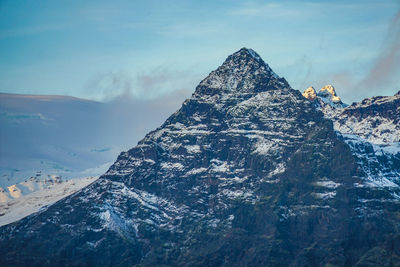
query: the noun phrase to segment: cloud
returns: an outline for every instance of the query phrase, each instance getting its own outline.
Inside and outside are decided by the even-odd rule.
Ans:
[[[199,81],[198,77],[189,71],[184,71],[174,70],[161,65],[148,71],[140,71],[134,74],[125,71],[121,71],[98,73],[87,83],[86,87],[92,96],[91,99],[96,98],[102,101],[106,108],[101,116],[102,125],[100,127],[104,137],[104,143],[109,144],[125,150],[135,146],[136,142],[143,138],[146,133],[157,128],[173,113],[181,106],[185,99],[189,98],[194,91],[196,85]]]
[[[189,71],[174,70],[161,65],[150,70],[144,71],[139,71],[135,74],[125,71],[115,71],[103,72],[95,74],[85,85],[86,93],[89,98],[105,102],[112,101],[113,99],[120,98],[142,100],[156,99],[160,97],[169,95],[173,92],[189,91],[193,92],[195,86],[201,78]]]
[[[376,90],[382,89],[388,86],[390,86],[397,82],[397,86],[400,86],[400,16],[400,12],[399,10],[389,25],[387,35],[385,39],[382,47],[373,63],[365,77],[355,86],[358,88],[366,88]]]
[[[124,150],[131,148],[149,132],[157,128],[172,114],[179,109],[185,99],[190,97],[192,90],[187,90],[183,89],[166,93],[151,99],[140,99],[129,96],[118,96],[105,104],[107,108],[105,113],[102,116],[103,125],[102,128],[106,136],[111,138],[103,141],[107,144],[112,144]]]
[[[146,98],[152,98],[161,94],[164,94],[170,91],[180,90],[180,89],[189,87],[191,86],[193,88],[192,84],[194,79],[193,74],[187,71],[183,71],[173,70],[162,66],[158,66],[150,71],[145,72],[143,71],[136,74],[136,80],[135,84],[138,95]]]
[[[333,84],[337,89],[339,95],[346,101],[358,101],[364,98],[379,95],[391,95],[400,89],[400,27],[400,11],[398,11],[395,16],[391,19],[387,29],[386,35],[379,50],[375,52],[375,55],[369,63],[361,65],[358,58],[354,58],[352,70],[327,73],[323,76],[319,76],[315,73],[306,76],[316,88],[325,84]],[[364,73],[361,69],[365,69]]]
[[[120,71],[116,72],[109,71],[111,72],[100,72],[96,74],[86,83],[85,88],[89,98],[101,101],[106,101],[114,98],[121,95],[128,95],[132,94],[132,89],[133,79],[128,73]]]

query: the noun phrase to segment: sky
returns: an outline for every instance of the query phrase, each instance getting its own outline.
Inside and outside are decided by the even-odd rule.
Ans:
[[[350,103],[374,95],[391,95],[400,90],[400,0],[324,1],[259,1],[211,0],[164,1],[158,0],[132,1],[38,1],[0,0],[0,93],[68,95],[100,101],[111,101],[126,96],[139,101],[157,101],[164,99],[179,102],[193,92],[197,84],[224,61],[227,56],[243,47],[253,48],[277,74],[284,77],[294,89],[303,90],[311,85],[318,89],[327,84],[333,84],[344,102]]]

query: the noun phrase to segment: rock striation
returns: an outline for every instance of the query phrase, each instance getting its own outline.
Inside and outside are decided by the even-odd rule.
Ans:
[[[200,83],[191,97],[157,129],[149,133],[134,148],[122,153],[106,173],[86,188],[29,217],[0,229],[0,265],[62,265],[187,266],[266,266],[289,265],[298,266],[357,265],[380,264],[389,266],[400,261],[399,202],[394,192],[382,187],[369,186],[369,179],[344,139],[335,132],[332,122],[298,91],[291,88],[285,79],[280,77],[251,49],[243,48],[227,58],[225,62]]]

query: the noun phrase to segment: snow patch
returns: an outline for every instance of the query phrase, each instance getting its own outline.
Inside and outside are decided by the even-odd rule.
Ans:
[[[0,226],[2,226],[19,220],[33,213],[37,212],[44,207],[48,206],[69,195],[70,195],[87,186],[98,179],[98,177],[89,177],[85,178],[71,179],[60,183],[56,183],[51,186],[43,188],[29,194],[19,196],[18,198],[13,199],[9,198],[4,202],[0,203]],[[2,199],[1,194],[0,190],[0,199]]]
[[[189,154],[190,153],[199,153],[201,152],[200,147],[199,145],[187,145],[189,146],[185,146],[185,147]]]

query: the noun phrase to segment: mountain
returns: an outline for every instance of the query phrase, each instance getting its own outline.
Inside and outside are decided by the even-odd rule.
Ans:
[[[113,162],[120,152],[133,146],[151,129],[157,126],[165,120],[166,116],[175,110],[178,106],[172,105],[164,96],[162,104],[156,101],[139,101],[126,96],[122,99],[117,98],[106,102],[101,102],[66,96],[8,94],[0,93],[0,187],[5,189],[9,186],[22,182],[40,172],[43,179],[49,175],[61,176],[65,179],[88,177],[103,174]],[[143,112],[147,116],[142,116]]]
[[[22,182],[40,172],[39,179],[54,175],[66,178],[75,178],[101,174],[105,172],[117,154],[119,147],[105,138],[108,134],[104,134],[101,118],[105,111],[105,107],[103,103],[77,98],[64,96],[29,95],[9,94],[0,93],[0,187],[4,188]]]
[[[365,99],[358,103],[354,103],[349,106],[339,101],[335,102],[319,93],[316,97],[312,97],[309,87],[303,92],[303,96],[310,100],[317,108],[323,112],[325,117],[332,120],[334,124],[334,128],[344,139],[351,149],[353,154],[356,158],[360,167],[366,174],[367,178],[371,184],[379,187],[383,186],[393,190],[393,194],[398,195],[400,184],[400,94],[399,92],[393,96],[379,96]],[[337,97],[333,88],[330,94]]]
[[[342,133],[346,141],[352,149],[353,153],[357,158],[360,166],[367,173],[372,185],[390,187],[396,196],[400,196],[399,192],[400,184],[400,94],[394,96],[374,97],[365,99],[359,103],[354,103],[343,110],[334,119],[334,125],[337,130]]]
[[[302,93],[304,97],[308,99],[314,104],[317,109],[322,111],[327,118],[332,119],[337,111],[347,106],[347,105],[342,102],[340,97],[336,93],[335,88],[331,85],[326,85],[317,92],[312,86],[308,88]]]
[[[342,136],[335,131],[332,122],[298,91],[291,88],[285,79],[280,77],[251,49],[243,48],[228,57],[222,65],[202,80],[191,97],[157,129],[149,133],[134,148],[120,154],[115,162],[104,175],[84,189],[35,214],[0,229],[0,265],[61,266],[67,265],[180,266],[282,266],[377,265],[391,266],[400,263],[399,198],[384,187],[370,186],[368,177]]]
[[[50,205],[63,198],[81,189],[97,179],[97,177],[89,177],[66,180],[63,179],[59,176],[50,176],[44,179],[40,179],[40,177],[36,176],[28,179],[20,183],[9,186],[6,189],[0,188],[0,226],[8,224],[19,220],[29,215],[38,211],[44,207]]]
[[[365,99],[359,103],[354,103],[343,110],[336,120],[335,119],[336,126],[342,133],[353,134],[357,135],[375,144],[391,144],[400,142],[400,93],[398,93],[393,96],[379,96]]]

